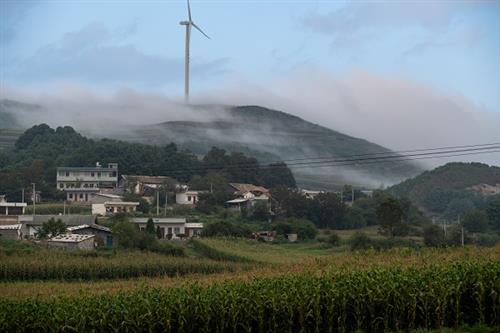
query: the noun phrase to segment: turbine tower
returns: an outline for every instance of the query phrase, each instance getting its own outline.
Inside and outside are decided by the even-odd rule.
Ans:
[[[184,85],[185,103],[188,104],[189,102],[189,77],[190,55],[190,46],[191,28],[194,27],[199,31],[206,37],[209,39],[211,38],[199,28],[193,21],[191,15],[190,4],[189,0],[187,0],[188,16],[188,21],[181,21],[179,25],[185,25],[186,27],[185,53],[185,87]]]

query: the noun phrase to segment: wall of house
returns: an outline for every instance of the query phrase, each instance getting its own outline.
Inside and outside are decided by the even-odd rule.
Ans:
[[[198,196],[196,195],[189,195],[185,193],[177,193],[176,196],[176,203],[178,204],[191,205],[195,204],[198,200]]]
[[[95,241],[100,245],[106,247],[107,245],[107,240],[108,236],[110,236],[112,240],[112,245],[113,247],[118,245],[117,238],[113,236],[111,232],[107,232],[102,230],[88,227],[90,228],[86,228],[72,231],[72,233],[77,234],[85,234],[94,235],[95,237]]]
[[[0,239],[10,239],[17,240],[21,239],[20,232],[19,230],[15,229],[12,230],[8,229],[1,229],[0,232]]]
[[[99,215],[103,216],[106,215],[106,209],[104,203],[93,203],[92,206],[92,214],[95,215]]]

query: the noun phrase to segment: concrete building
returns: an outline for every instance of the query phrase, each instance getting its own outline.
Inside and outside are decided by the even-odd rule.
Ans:
[[[91,199],[92,203],[92,215],[99,215],[103,216],[108,215],[112,215],[118,213],[131,213],[135,212],[140,203],[138,202],[133,202],[123,201],[123,197],[118,195],[97,193],[93,195]]]
[[[159,228],[160,232],[161,238],[171,239],[187,237],[191,237],[199,234],[203,227],[203,223],[187,223],[186,218],[152,218],[155,228]],[[149,218],[132,218],[131,222],[138,225],[141,230],[145,230],[147,222]]]
[[[9,239],[18,240],[22,239],[22,230],[21,232],[22,225],[20,224],[15,224],[11,225],[0,225],[0,239]]]
[[[177,204],[186,205],[195,205],[198,201],[200,193],[203,193],[200,191],[188,191],[190,190],[182,192],[176,193],[176,202]]]
[[[68,250],[90,250],[95,248],[95,236],[88,234],[62,234],[48,240],[48,245],[52,247],[56,247],[61,248]]]
[[[25,209],[28,205],[25,203],[11,202],[7,202],[5,195],[0,195],[0,215],[8,216],[11,215],[22,215],[25,213]]]
[[[311,190],[301,189],[300,192],[308,199],[313,199],[317,196],[322,193],[326,193],[323,191]]]
[[[88,225],[95,224],[96,220],[96,215],[34,215],[23,215],[18,217],[18,220],[22,227],[21,231],[25,238],[35,237],[37,232],[41,228],[43,224],[50,220],[52,218],[56,220],[60,219],[64,224],[68,227],[87,224]]]
[[[155,176],[133,175],[122,175],[122,179],[121,184],[128,192],[139,195],[150,202],[153,202],[157,190],[162,187],[177,186],[178,182],[174,179],[170,177],[164,176]]]
[[[231,200],[225,202],[226,207],[232,210],[236,211],[240,211],[244,208],[250,209],[254,206],[259,202],[269,203],[270,197],[269,190],[261,186],[257,186],[252,184],[230,183],[230,188],[233,192],[235,198]]]
[[[107,168],[102,167],[98,161],[95,167],[61,167],[57,168],[57,175],[56,179],[57,183],[57,189],[61,190],[66,192],[68,201],[90,201],[90,200],[94,194],[99,193],[102,188],[116,188],[118,184],[118,164],[114,163],[109,163]]]
[[[73,234],[88,235],[94,235],[97,246],[111,247],[115,246],[119,243],[112,233],[110,228],[95,224],[91,224],[89,225],[85,224],[81,225],[69,227],[67,229],[68,232]]]

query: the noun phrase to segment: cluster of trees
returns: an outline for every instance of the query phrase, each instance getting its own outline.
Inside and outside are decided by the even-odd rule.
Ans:
[[[218,177],[226,182],[247,182],[270,187],[281,185],[295,187],[295,181],[288,167],[283,163],[261,166],[256,159],[239,153],[229,153],[222,149],[213,148],[201,159],[187,151],[179,151],[174,143],[162,146],[155,146],[107,139],[95,140],[87,138],[78,133],[71,127],[60,127],[53,129],[44,123],[31,128],[18,138],[14,149],[2,153],[0,160],[0,188],[12,201],[21,199],[21,188],[30,188],[32,182],[37,184],[37,190],[41,190],[46,199],[63,199],[64,195],[55,188],[57,166],[90,166],[99,161],[104,164],[112,162],[118,163],[120,174],[165,175],[183,182],[204,182],[207,187],[212,177]]]
[[[271,190],[273,201],[272,210],[278,216],[301,218],[311,220],[318,228],[339,229],[354,229],[372,225],[381,225],[382,229],[391,236],[407,234],[406,225],[420,225],[427,221],[424,215],[407,199],[397,199],[382,191],[376,191],[372,197],[360,196],[349,206],[335,193],[321,193],[312,199],[308,199],[299,190],[282,187],[278,187]]]

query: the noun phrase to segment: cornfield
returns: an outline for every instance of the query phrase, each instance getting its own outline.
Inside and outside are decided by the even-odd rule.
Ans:
[[[176,332],[180,331],[225,332],[350,332],[358,330],[369,332],[401,331],[481,324],[491,326],[500,325],[500,261],[483,261],[470,259],[459,263],[432,264],[420,267],[375,267],[370,269],[345,271],[332,270],[319,274],[303,272],[276,277],[262,278],[246,282],[234,282],[204,286],[192,284],[174,288],[147,288],[110,295],[65,297],[44,299],[10,300],[6,299],[0,300],[0,332],[58,331],[101,332],[143,331],[148,332]]]
[[[120,252],[115,255],[93,257],[67,253],[60,251],[42,251],[28,255],[0,255],[0,281],[64,280],[86,280],[119,279],[141,277],[174,276],[196,273],[209,274],[236,270],[239,264],[218,262],[206,259],[184,258],[174,257],[138,252]]]

